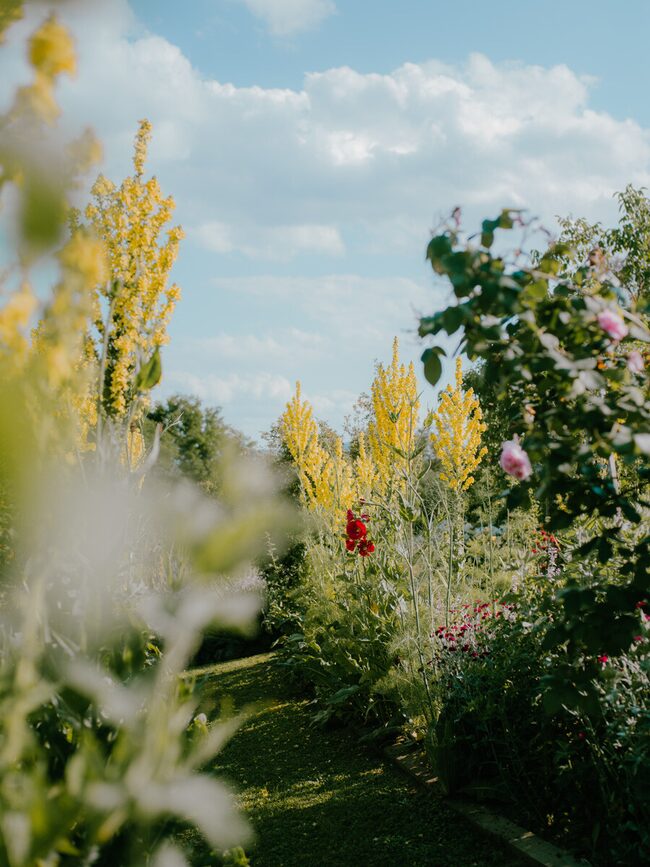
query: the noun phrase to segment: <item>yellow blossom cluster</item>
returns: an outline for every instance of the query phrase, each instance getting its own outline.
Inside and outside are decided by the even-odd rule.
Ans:
[[[412,364],[407,367],[400,362],[398,340],[394,339],[392,364],[385,369],[380,363],[372,387],[372,419],[366,432],[359,431],[355,458],[346,456],[341,438],[335,437],[328,449],[324,443],[310,405],[301,395],[300,382],[296,388],[296,393],[287,406],[280,423],[282,438],[298,471],[304,503],[311,509],[319,507],[333,512],[337,521],[346,510],[360,501],[370,501],[400,487],[415,453],[419,405],[415,373]]]
[[[0,350],[5,361],[9,362],[14,366],[20,366],[25,359],[29,348],[29,343],[26,330],[37,305],[37,301],[28,282],[23,282],[17,291],[11,293],[0,310]]]
[[[13,104],[0,118],[0,187],[12,183],[19,195],[19,259],[0,276],[0,381],[20,383],[20,389],[39,422],[35,426],[41,444],[61,448],[69,459],[77,452],[93,448],[103,396],[107,393],[114,416],[125,410],[134,390],[134,379],[140,367],[166,339],[166,324],[179,294],[178,287],[166,285],[183,231],[171,228],[162,244],[157,239],[173,213],[174,200],[163,198],[155,178],[145,182],[142,177],[150,134],[150,124],[142,122],[136,141],[134,160],[135,175],[118,188],[101,178],[97,183],[95,199],[86,214],[89,225],[82,225],[80,215],[68,206],[67,196],[77,180],[101,155],[101,147],[92,132],[86,131],[63,150],[58,140],[53,150],[47,127],[60,113],[54,94],[58,76],[77,71],[73,38],[52,14],[39,25],[28,42],[28,58],[32,71],[32,82],[18,89]],[[50,252],[63,233],[67,215],[69,233],[58,254],[59,276],[46,301],[40,304],[29,283],[29,268],[38,255]],[[144,450],[141,433],[127,428],[123,429],[131,469],[141,461]],[[4,4],[0,17],[0,35],[21,13],[21,3]],[[44,170],[44,157],[56,153],[57,173]],[[101,384],[100,360],[105,349],[105,376]],[[93,322],[100,334],[91,335]]]
[[[33,334],[33,346],[43,370],[43,376],[54,389],[70,383],[81,368],[87,369],[90,360],[87,338],[88,324],[93,308],[92,290],[97,279],[107,279],[107,265],[102,244],[84,229],[76,229],[58,254],[61,271],[61,278],[54,288],[51,297]]]
[[[393,353],[391,365],[385,368],[379,363],[371,389],[371,394],[374,417],[368,428],[368,439],[378,478],[376,483],[385,490],[391,482],[398,484],[408,470],[408,466],[415,449],[418,422],[419,402],[415,372],[411,362],[407,369],[399,359],[399,345],[396,337],[393,343]]]
[[[59,253],[60,278],[53,288],[36,327],[32,332],[30,359],[31,374],[45,397],[53,401],[52,416],[58,420],[60,429],[68,427],[75,449],[80,452],[94,449],[94,444],[90,435],[97,423],[97,366],[95,348],[88,332],[88,326],[93,310],[93,285],[98,275],[105,278],[106,266],[103,246],[84,229],[76,229]]]
[[[473,473],[488,450],[480,445],[482,433],[486,430],[486,426],[482,421],[482,413],[479,402],[472,389],[464,393],[462,383],[462,364],[460,357],[456,359],[455,388],[450,384],[442,394],[439,408],[433,415],[434,431],[430,434],[435,453],[442,467],[440,478],[454,491],[466,491],[474,481]]]
[[[159,240],[165,225],[171,220],[175,205],[172,197],[163,198],[157,178],[143,180],[143,173],[152,126],[144,119],[136,136],[133,162],[135,173],[125,179],[119,187],[101,175],[93,187],[93,202],[86,208],[85,217],[104,245],[108,261],[109,280],[96,283],[97,301],[103,299],[109,315],[102,319],[100,303],[96,304],[95,324],[106,353],[105,378],[103,385],[104,407],[108,414],[118,418],[124,417],[134,397],[133,384],[138,370],[168,338],[166,332],[169,319],[180,296],[180,288],[175,284],[168,285],[169,274],[176,258],[183,233],[180,227],[168,228],[164,241]]]
[[[70,390],[70,403],[74,411],[73,415],[77,425],[76,438],[76,445],[79,452],[92,451],[96,448],[90,433],[96,429],[98,415],[97,411],[96,384],[97,367],[94,344],[88,335],[84,339],[82,351],[74,367],[75,381],[75,387]]]
[[[99,157],[98,143],[90,131],[68,146],[67,154],[62,152],[57,138],[55,146],[46,126],[59,114],[54,92],[58,76],[75,72],[76,66],[73,39],[52,14],[36,30],[28,41],[28,55],[34,82],[18,89],[13,104],[0,119],[0,186],[12,183],[19,198],[18,249],[17,260],[0,275],[0,382],[19,391],[33,415],[34,428],[42,445],[62,447],[69,456],[71,447],[85,440],[93,418],[94,355],[86,350],[86,335],[92,310],[91,291],[95,282],[107,277],[103,244],[77,224],[58,253],[59,275],[46,302],[39,302],[29,283],[29,269],[36,256],[50,252],[64,229],[68,193],[78,175]],[[0,14],[0,31],[21,14],[20,4],[13,3]],[[56,152],[57,171],[47,171],[45,157],[51,160]]]
[[[321,508],[327,511],[341,511],[351,507],[355,498],[355,488],[354,471],[344,453],[343,443],[340,437],[335,438],[331,453],[322,445],[318,425],[313,416],[313,410],[308,401],[302,398],[300,382],[296,382],[296,395],[288,402],[280,421],[281,436],[298,471],[303,500],[309,509]]]
[[[145,452],[145,443],[143,435],[137,423],[132,423],[130,426],[124,449],[123,461],[132,473],[138,468],[144,458]]]
[[[60,110],[54,95],[54,87],[58,76],[62,74],[74,75],[76,71],[76,59],[72,37],[66,28],[57,21],[56,16],[51,15],[32,36],[29,42],[29,59],[34,72],[34,80],[18,90],[14,112],[25,111],[49,123],[53,123],[60,114]]]
[[[101,157],[101,145],[89,128],[64,148],[49,135],[47,127],[53,124],[61,112],[55,96],[56,80],[63,74],[73,75],[77,67],[73,40],[68,30],[51,14],[31,36],[28,45],[28,56],[33,76],[31,82],[17,89],[13,103],[5,114],[0,115],[0,187],[12,182],[18,195],[20,265],[24,268],[38,255],[50,251],[60,240],[68,207],[68,192],[79,185],[80,179]],[[0,15],[0,32],[20,10],[15,7]],[[48,171],[49,165],[56,165],[56,171]]]
[[[0,5],[0,44],[3,44],[5,32],[12,23],[21,19],[23,15],[22,0],[4,0]]]

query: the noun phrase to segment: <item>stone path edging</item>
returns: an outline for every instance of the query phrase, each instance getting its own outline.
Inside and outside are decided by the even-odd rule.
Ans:
[[[531,863],[545,867],[590,867],[590,862],[583,860],[577,860],[566,851],[542,839],[482,805],[455,798],[446,798],[446,803],[455,811],[467,818],[474,826],[506,843],[512,849]],[[397,744],[383,749],[384,756],[421,786],[427,788],[440,787],[438,780],[433,774],[424,753],[413,749],[411,744]]]

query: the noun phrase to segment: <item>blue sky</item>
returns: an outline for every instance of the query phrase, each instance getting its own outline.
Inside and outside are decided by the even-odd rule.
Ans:
[[[191,392],[223,408],[225,419],[255,438],[279,416],[297,378],[320,416],[339,428],[359,392],[369,389],[375,360],[389,360],[393,335],[400,337],[404,358],[417,360],[422,349],[415,335],[417,312],[432,313],[447,297],[422,261],[431,228],[459,204],[469,227],[505,206],[526,207],[553,226],[554,216],[571,212],[606,221],[616,219],[612,193],[629,182],[646,186],[650,173],[650,106],[648,102],[650,5],[643,0],[615,4],[606,0],[495,0],[491,3],[406,0],[197,0],[183,4],[169,0],[67,0],[61,11],[79,40],[80,75],[60,88],[67,133],[90,123],[105,143],[105,173],[118,181],[129,169],[131,143],[139,117],[147,116],[155,127],[149,167],[177,201],[177,215],[187,232],[174,275],[184,291],[171,327],[172,342],[165,351],[162,393]],[[20,40],[43,12],[33,3],[26,23],[16,26],[0,56],[0,100],[25,73]],[[424,403],[435,403],[434,391],[423,382]]]

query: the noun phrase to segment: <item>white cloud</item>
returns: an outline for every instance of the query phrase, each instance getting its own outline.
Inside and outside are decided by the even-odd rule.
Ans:
[[[313,405],[316,416],[325,418],[331,417],[334,412],[340,417],[344,415],[348,415],[352,412],[354,405],[360,394],[344,389],[334,389],[326,394],[312,394],[308,392],[303,396]]]
[[[615,216],[611,194],[629,182],[650,183],[650,136],[633,120],[620,120],[589,108],[590,80],[561,65],[550,68],[513,63],[494,64],[483,55],[473,55],[464,65],[452,66],[435,61],[405,64],[388,74],[361,73],[346,66],[306,75],[301,90],[238,86],[203,78],[179,48],[157,35],[137,33],[123,0],[111,27],[105,26],[105,3],[91,3],[103,24],[93,28],[90,12],[69,16],[74,29],[81,28],[79,77],[62,85],[61,94],[67,117],[94,124],[106,144],[109,173],[118,177],[128,171],[132,139],[139,117],[148,116],[155,126],[150,160],[165,189],[174,191],[183,223],[193,228],[192,241],[218,254],[238,252],[250,258],[285,262],[300,254],[335,256],[375,250],[421,256],[431,223],[460,203],[474,221],[505,205],[528,207],[551,223],[555,214],[573,212],[597,219]],[[17,46],[0,56],[0,95],[10,92],[20,66]]]
[[[433,291],[422,257],[430,232],[441,216],[462,204],[469,229],[504,206],[528,207],[551,225],[555,214],[572,213],[603,221],[616,219],[612,193],[629,182],[650,187],[650,133],[633,120],[622,120],[589,108],[591,81],[563,65],[547,68],[522,63],[494,63],[483,55],[473,55],[464,64],[406,63],[384,75],[343,67],[306,74],[301,88],[239,87],[201,75],[179,48],[159,36],[139,31],[125,0],[61,4],[61,14],[80,33],[80,66],[78,78],[63,83],[60,91],[68,128],[94,124],[106,147],[108,174],[117,180],[129,171],[132,140],[139,118],[146,116],[154,123],[149,169],[157,174],[164,192],[173,192],[179,220],[190,229],[181,249],[179,267],[184,270],[186,289],[167,356],[166,383],[189,388],[210,401],[229,405],[233,423],[263,429],[276,416],[298,376],[333,417],[342,411],[342,390],[355,394],[369,387],[373,357],[390,358],[390,339],[399,334],[407,356],[416,357],[422,349],[413,335],[417,311],[430,313],[442,300]],[[256,1],[255,14],[264,15],[276,34],[316,25],[319,11],[333,4]],[[6,102],[15,82],[25,76],[24,46],[18,37],[34,25],[34,6],[27,4],[27,17],[0,52],[0,102]],[[202,319],[202,312],[191,311],[193,298],[206,298],[207,286],[226,311]],[[197,339],[197,329],[218,321],[220,332],[199,331],[195,360],[189,351],[177,351],[178,343]],[[318,334],[324,339],[320,347],[290,337],[290,329]],[[256,372],[245,367],[246,358],[258,360]],[[235,337],[245,316],[247,335]]]
[[[328,17],[337,11],[334,3],[329,0],[240,0],[254,15],[264,21],[273,35],[280,36],[288,36],[303,31],[315,29]]]
[[[393,337],[414,330],[417,310],[423,312],[439,300],[428,284],[403,277],[365,277],[355,274],[332,274],[316,277],[289,277],[270,275],[247,277],[215,278],[214,285],[218,291],[254,298],[257,309],[263,312],[278,306],[285,310],[287,316],[299,317],[302,322],[321,328],[321,333],[331,335],[339,348],[346,341],[357,346],[376,346],[378,352],[391,342]]]
[[[268,335],[220,333],[211,337],[194,338],[185,342],[185,351],[212,361],[237,361],[240,365],[281,360],[320,356],[327,341],[321,334],[307,332],[297,328],[277,329],[274,336]]]
[[[264,227],[243,225],[235,226],[216,221],[209,221],[193,228],[189,233],[199,245],[214,252],[224,254],[234,252],[239,252],[250,258],[285,262],[302,253],[315,253],[330,256],[341,256],[346,250],[337,226],[320,225],[316,224],[273,226]]]
[[[288,400],[292,392],[292,383],[285,377],[264,372],[257,374],[243,375],[232,373],[222,376],[209,374],[203,376],[182,372],[173,372],[169,377],[169,386],[182,388],[196,395],[208,404],[228,405],[237,400],[254,398],[258,399],[263,398],[268,399],[277,404]]]

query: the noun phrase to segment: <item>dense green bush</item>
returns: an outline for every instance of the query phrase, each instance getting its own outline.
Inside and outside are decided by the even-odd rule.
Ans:
[[[544,646],[542,623],[558,609],[549,597],[535,604],[523,597],[516,600],[513,619],[490,620],[489,629],[482,628],[479,654],[444,646],[436,656],[436,683],[445,701],[431,740],[434,761],[449,792],[467,791],[506,806],[523,822],[543,834],[551,833],[568,847],[589,853],[595,864],[626,864],[642,862],[650,857],[650,800],[647,783],[650,772],[650,713],[646,704],[650,686],[649,641],[643,624],[639,622],[639,639],[629,653],[615,658],[599,656],[602,676],[595,685],[599,698],[599,714],[588,716],[565,705],[552,715],[545,712],[540,683],[558,661]]]

